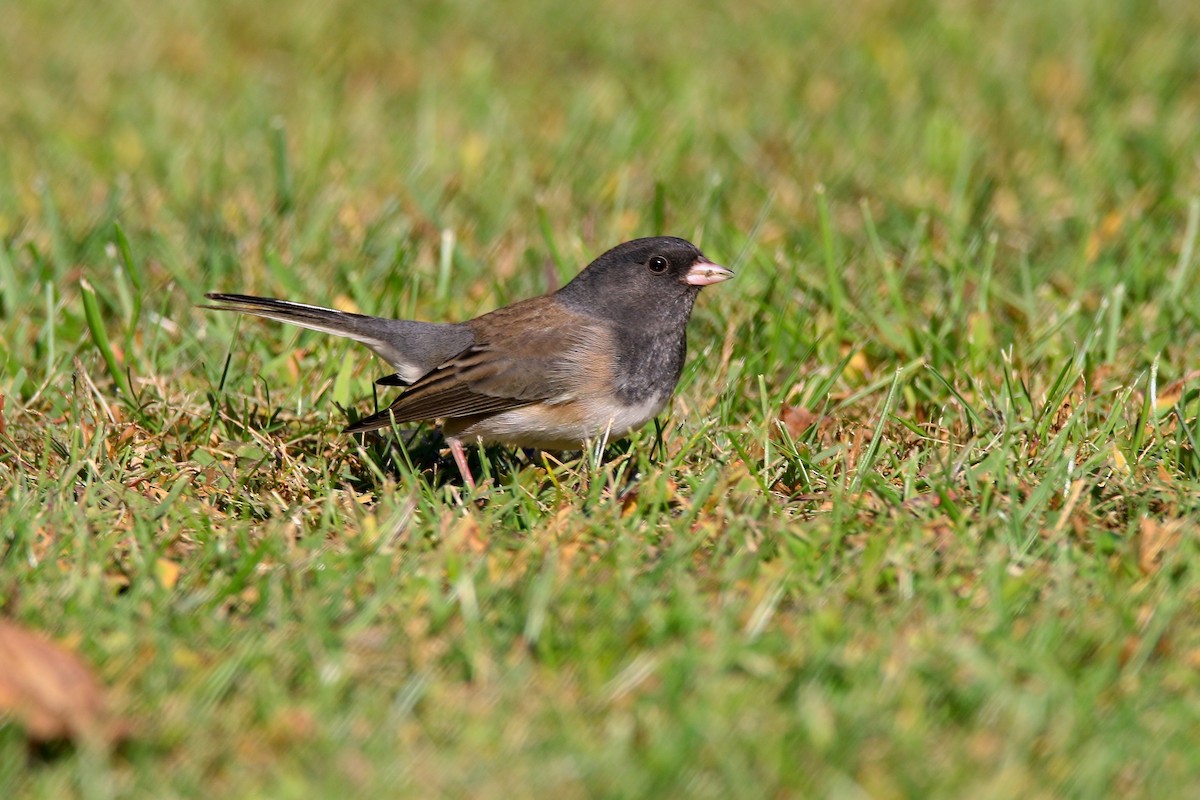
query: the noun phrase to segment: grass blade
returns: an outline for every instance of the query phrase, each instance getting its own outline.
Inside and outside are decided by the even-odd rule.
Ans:
[[[127,376],[113,350],[103,322],[96,294],[90,283],[85,279],[81,279],[79,284],[87,323],[94,344],[103,358],[111,378],[118,389],[127,400],[132,401],[133,397]]]

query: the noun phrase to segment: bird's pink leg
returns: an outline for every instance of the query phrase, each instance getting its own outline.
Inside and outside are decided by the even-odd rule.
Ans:
[[[464,483],[469,487],[472,492],[476,491],[476,486],[474,480],[467,463],[464,449],[461,442],[456,438],[448,438],[447,442],[449,445],[455,462],[459,470]]]

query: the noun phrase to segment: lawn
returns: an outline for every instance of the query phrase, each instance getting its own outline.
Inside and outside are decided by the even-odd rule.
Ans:
[[[391,3],[29,0],[0,7],[0,617],[53,637],[93,667],[126,740],[35,744],[18,721],[0,722],[0,797],[981,797],[1200,797],[1200,6],[1190,0],[745,2]],[[359,344],[197,307],[206,291],[247,292],[407,319],[460,320],[553,288],[618,241],[661,232],[690,238],[738,277],[702,293],[689,329],[689,361],[669,412],[603,453],[541,455],[493,447],[472,458],[480,490],[465,490],[432,425],[362,442],[339,431],[394,396],[372,383],[388,370]]]

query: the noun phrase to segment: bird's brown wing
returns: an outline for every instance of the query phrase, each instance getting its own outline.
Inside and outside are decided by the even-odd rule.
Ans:
[[[598,358],[612,334],[595,320],[568,310],[550,296],[530,299],[497,310],[466,323],[474,333],[475,343],[416,381],[391,406],[348,427],[346,432],[358,432],[411,421],[493,414],[538,402],[561,402],[602,385],[612,368]]]

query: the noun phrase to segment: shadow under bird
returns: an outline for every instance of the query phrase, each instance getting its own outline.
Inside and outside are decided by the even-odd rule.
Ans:
[[[474,489],[462,443],[499,443],[550,450],[578,449],[594,438],[619,438],[648,422],[663,409],[676,387],[686,356],[686,326],[700,288],[732,278],[733,272],[708,260],[692,243],[676,237],[651,237],[626,242],[602,254],[557,292],[521,301],[461,323],[438,323],[373,317],[276,299],[218,293],[207,294],[210,309],[243,312],[360,341],[397,371],[377,383],[408,387],[390,406],[345,428],[346,433],[357,433],[420,420],[441,420],[442,431],[465,483]]]

